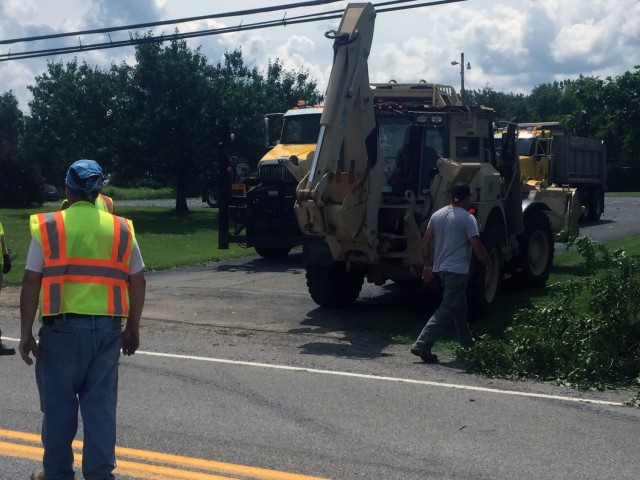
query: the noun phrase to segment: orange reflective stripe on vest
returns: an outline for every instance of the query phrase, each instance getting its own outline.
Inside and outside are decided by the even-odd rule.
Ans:
[[[113,201],[111,197],[101,194],[99,194],[97,199],[96,202],[102,201],[104,208],[101,208],[101,206],[96,203],[97,207],[102,209],[110,213],[113,213],[114,211]]]
[[[107,287],[107,293],[105,314],[122,316],[126,316],[128,312],[127,292],[129,272],[128,262],[131,254],[132,234],[129,224],[125,218],[113,216],[113,237],[109,258],[87,258],[67,256],[67,238],[64,217],[62,211],[37,215],[42,246],[45,258],[42,281],[41,314],[46,315],[60,314],[64,282],[79,284],[102,285]]]

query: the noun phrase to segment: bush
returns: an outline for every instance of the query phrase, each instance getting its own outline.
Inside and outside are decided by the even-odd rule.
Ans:
[[[552,298],[547,306],[524,309],[515,315],[513,326],[507,329],[503,339],[481,336],[475,348],[469,350],[459,349],[458,354],[467,361],[468,370],[492,376],[511,378],[533,378],[553,381],[581,388],[594,388],[601,389],[619,386],[640,385],[640,343],[640,277],[637,261],[627,256],[623,250],[610,251],[605,246],[580,236],[573,242],[585,260],[588,276],[579,280],[572,280],[552,286]],[[640,403],[640,389],[634,402]]]

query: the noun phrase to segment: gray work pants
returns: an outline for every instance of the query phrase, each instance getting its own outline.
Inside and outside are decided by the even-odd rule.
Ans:
[[[443,288],[443,294],[441,303],[439,307],[430,318],[412,347],[424,353],[430,353],[434,344],[437,339],[453,321],[455,326],[460,344],[464,347],[472,347],[474,342],[467,318],[467,308],[466,289],[470,275],[447,272],[438,272]]]

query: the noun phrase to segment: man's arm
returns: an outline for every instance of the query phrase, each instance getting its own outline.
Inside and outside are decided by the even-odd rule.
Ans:
[[[431,244],[435,236],[434,230],[428,227],[425,231],[422,240],[422,245],[424,264],[422,277],[424,282],[428,283],[432,280],[433,276],[432,268],[433,264],[433,260],[431,258]]]
[[[139,326],[145,299],[146,291],[146,280],[144,276],[144,270],[141,270],[134,274],[130,275],[129,280],[129,316],[128,316],[125,329],[122,335],[122,351],[124,355],[133,355],[139,346]]]
[[[19,347],[20,354],[24,362],[28,365],[34,364],[30,354],[31,352],[36,359],[38,356],[38,346],[32,331],[34,321],[38,306],[39,296],[41,286],[42,274],[29,270],[25,270],[22,282],[22,287],[20,297],[21,337]]]
[[[488,254],[482,242],[478,236],[472,236],[469,240],[473,251],[477,258],[485,265],[486,269],[486,277],[490,279],[493,269],[493,265],[491,259]]]

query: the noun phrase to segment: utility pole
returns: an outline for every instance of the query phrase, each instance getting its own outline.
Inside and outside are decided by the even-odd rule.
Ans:
[[[461,52],[461,58],[460,62],[456,61],[455,60],[451,62],[451,65],[460,65],[461,86],[460,93],[460,97],[463,104],[464,104],[464,95],[465,91],[464,82],[464,72],[465,68],[464,59],[464,54],[465,53]],[[466,69],[469,70],[471,69],[471,66],[469,62],[467,62]]]

